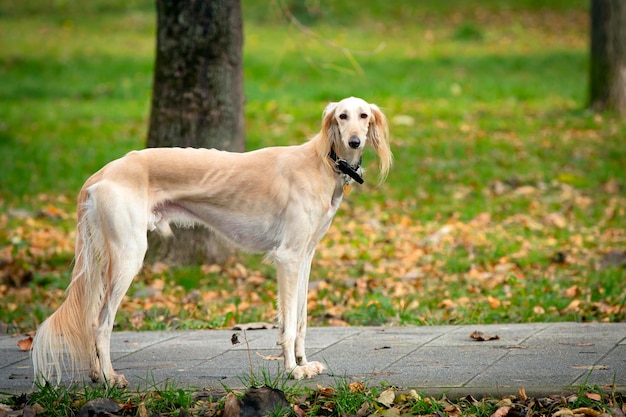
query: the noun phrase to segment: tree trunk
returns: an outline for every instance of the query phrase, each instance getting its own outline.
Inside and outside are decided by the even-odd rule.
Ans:
[[[242,63],[243,33],[240,0],[157,0],[157,46],[150,120],[147,147],[164,147],[171,146],[215,148],[241,152],[245,149],[243,106],[243,80]],[[216,237],[203,228],[189,229],[174,228],[174,238],[164,239],[158,236],[149,236],[148,260],[158,259],[176,265],[204,262],[223,262],[231,251],[216,243]]]
[[[590,14],[591,18],[590,67],[590,108],[599,111],[609,110],[621,114],[626,114],[626,0],[591,0]]]

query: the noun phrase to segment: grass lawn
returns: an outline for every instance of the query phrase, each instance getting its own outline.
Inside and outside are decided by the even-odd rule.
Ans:
[[[585,111],[588,67],[588,14],[586,1],[444,2],[333,2],[330,8],[294,7],[296,16],[314,32],[305,32],[288,22],[274,3],[244,0],[246,123],[248,148],[302,143],[317,130],[325,103],[354,95],[378,104],[390,119],[395,164],[386,183],[377,188],[375,155],[366,153],[367,181],[346,199],[328,235],[321,242],[313,265],[309,307],[311,325],[387,325],[553,321],[620,321],[626,319],[626,195],[626,121],[612,115]],[[153,2],[112,0],[48,2],[0,0],[0,288],[0,322],[10,331],[30,331],[58,306],[68,282],[73,247],[76,193],[85,179],[105,163],[145,144],[154,54],[155,18]],[[225,327],[246,320],[272,320],[276,313],[274,271],[257,256],[241,255],[224,266],[202,265],[172,270],[158,264],[146,267],[129,293],[117,318],[118,329]]]

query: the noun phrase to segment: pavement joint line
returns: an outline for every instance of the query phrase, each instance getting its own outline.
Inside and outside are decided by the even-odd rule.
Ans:
[[[139,352],[147,350],[149,348],[165,342],[173,340],[179,337],[179,335],[173,335],[172,337],[154,342],[147,344],[144,346],[138,349],[127,352],[126,352],[120,356],[118,356],[114,359],[117,361],[121,360]]]

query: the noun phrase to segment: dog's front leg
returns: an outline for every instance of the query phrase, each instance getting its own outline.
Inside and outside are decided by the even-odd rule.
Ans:
[[[307,256],[301,267],[298,282],[297,330],[295,345],[295,352],[296,362],[304,372],[303,376],[310,377],[314,375],[321,374],[327,367],[320,362],[314,361],[307,361],[305,350],[305,341],[307,329],[307,316],[308,288],[311,265],[314,253],[313,249]],[[295,377],[300,378],[297,374]]]
[[[279,290],[279,303],[281,326],[279,343],[282,347],[286,369],[291,372],[292,378],[299,379],[320,374],[325,368],[320,362],[308,362],[304,350],[304,339],[306,332],[306,313],[308,277],[310,269],[310,260],[311,256],[298,256],[294,258],[287,255],[277,257],[277,271]]]

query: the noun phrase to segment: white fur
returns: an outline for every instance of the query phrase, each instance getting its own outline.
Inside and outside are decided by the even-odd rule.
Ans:
[[[326,368],[321,363],[308,361],[305,354],[305,337],[307,321],[307,291],[312,258],[317,244],[329,227],[343,196],[343,186],[352,180],[336,170],[328,155],[331,150],[352,165],[358,165],[366,143],[372,145],[380,157],[381,178],[385,177],[391,164],[386,117],[376,106],[353,97],[328,105],[324,111],[321,131],[307,143],[297,146],[267,148],[245,153],[233,153],[204,149],[157,148],[134,151],[108,164],[87,180],[79,195],[75,266],[65,302],[40,327],[33,341],[32,358],[36,379],[60,382],[66,367],[71,372],[88,367],[91,379],[122,385],[128,384],[124,376],[115,372],[110,359],[110,339],[116,312],[135,275],[140,271],[147,248],[147,231],[155,230],[166,235],[171,233],[169,224],[206,226],[241,247],[250,251],[266,253],[276,262],[280,327],[279,343],[282,347],[286,367],[296,379],[320,374]],[[70,356],[65,361],[64,351]]]

